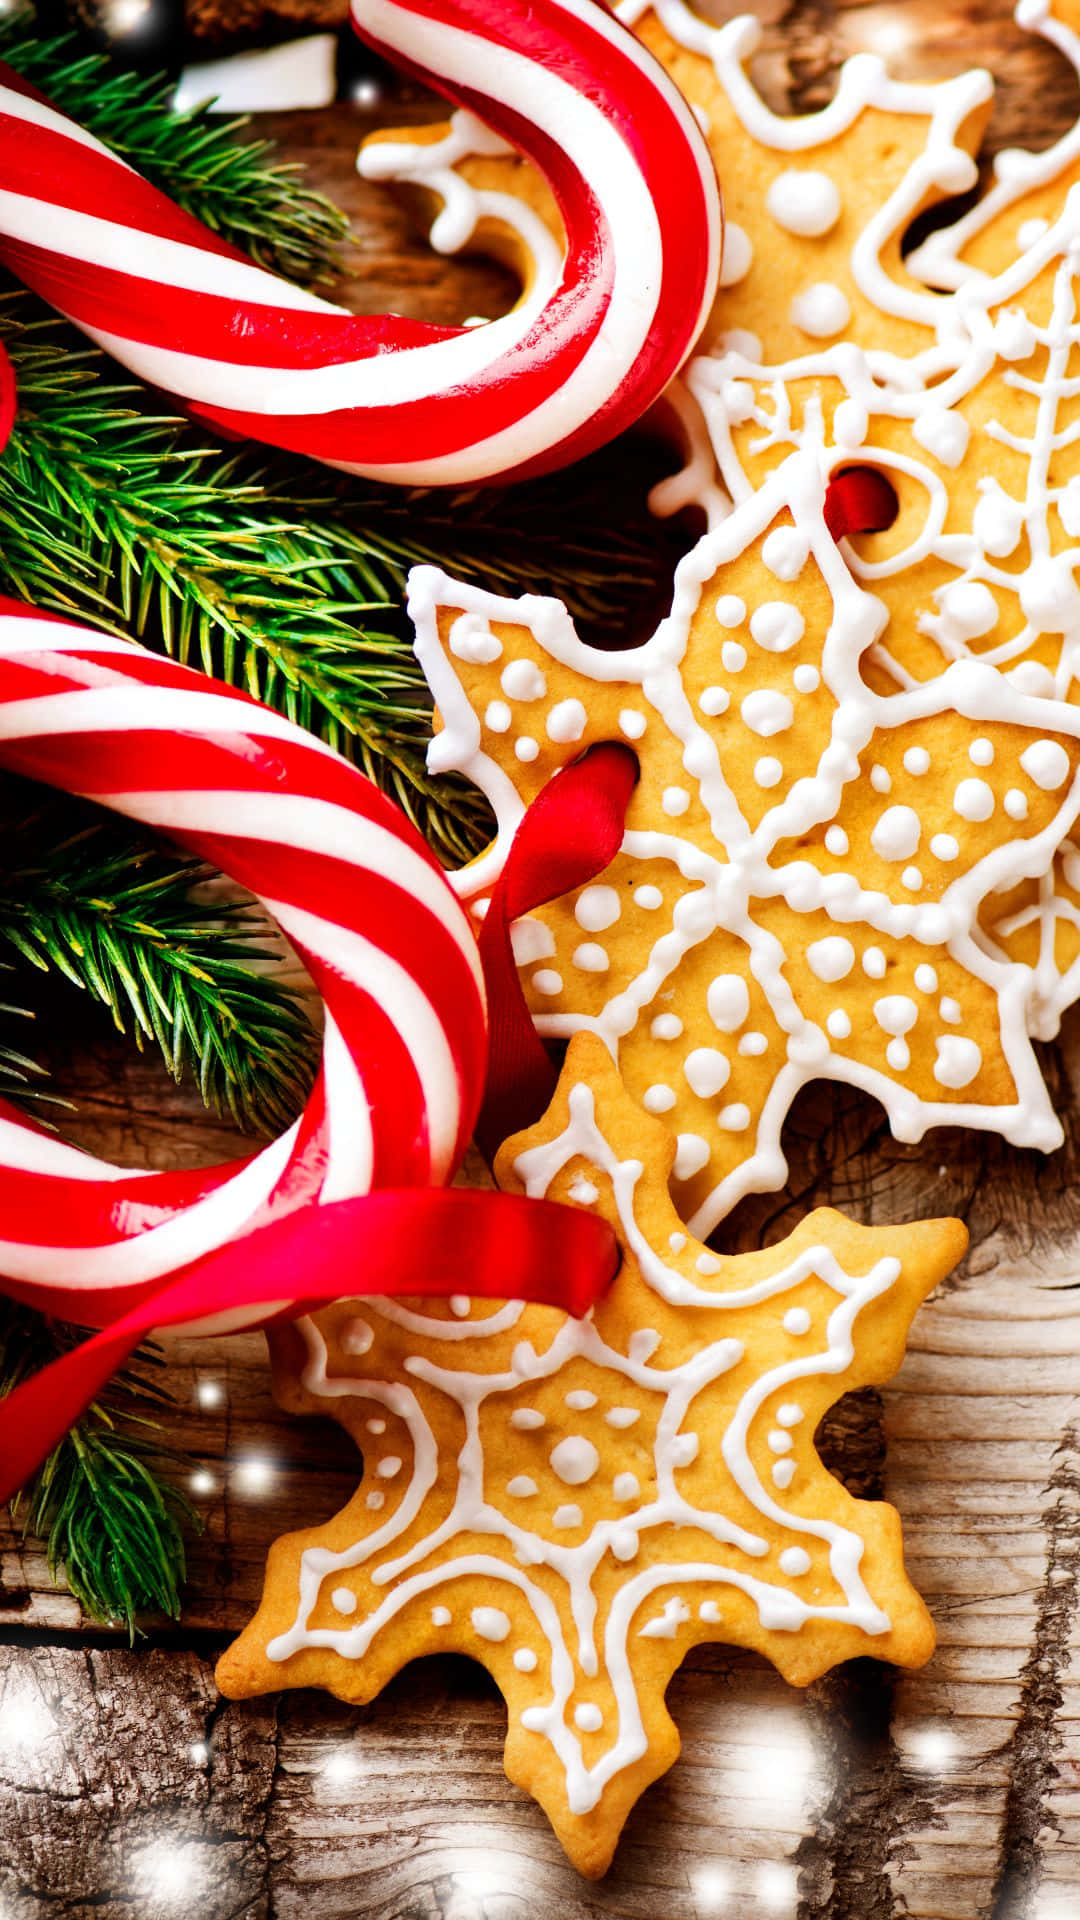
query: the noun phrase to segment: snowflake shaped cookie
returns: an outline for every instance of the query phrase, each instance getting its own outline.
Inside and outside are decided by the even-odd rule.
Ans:
[[[899,691],[865,658],[885,621],[880,602],[855,581],[823,522],[824,481],[799,452],[772,471],[679,565],[672,613],[644,647],[618,654],[584,646],[559,602],[499,599],[420,568],[409,583],[418,651],[440,714],[430,765],[461,770],[489,795],[500,825],[493,849],[458,878],[474,900],[491,884],[524,806],[560,768],[599,739],[630,740],[642,765],[620,856],[596,884],[538,911],[516,929],[523,984],[540,1032],[557,1037],[588,1029],[604,1039],[631,1094],[678,1135],[679,1206],[702,1238],[743,1194],[783,1185],[782,1123],[797,1090],[821,1076],[863,1087],[883,1102],[896,1137],[911,1141],[946,1121],[997,1130],[1019,1145],[1053,1147],[1061,1139],[1027,1032],[1032,971],[989,952],[978,921],[984,902],[1045,873],[1080,807],[1080,710],[1010,688],[995,670],[965,659],[928,683]]]
[[[602,1043],[584,1034],[572,1044],[554,1104],[542,1123],[504,1146],[497,1171],[504,1186],[597,1209],[616,1226],[626,1257],[611,1291],[585,1322],[522,1304],[341,1301],[309,1320],[272,1332],[277,1390],[290,1411],[333,1412],[365,1452],[365,1475],[353,1502],[331,1522],[274,1544],[261,1609],[218,1668],[229,1696],[317,1683],[352,1701],[368,1701],[407,1660],[436,1650],[468,1653],[489,1668],[508,1702],[507,1775],[540,1801],[571,1858],[585,1874],[604,1872],[633,1802],[675,1759],[680,1741],[663,1702],[668,1680],[693,1643],[711,1639],[758,1649],[800,1686],[843,1659],[865,1653],[916,1666],[933,1650],[933,1626],[903,1571],[899,1518],[885,1503],[856,1501],[824,1470],[813,1446],[817,1422],[840,1394],[896,1371],[914,1309],[962,1253],[967,1235],[957,1221],[868,1230],[822,1209],[779,1246],[722,1260],[686,1234],[667,1194],[671,1138],[628,1099]]]
[[[724,188],[727,221],[722,285],[702,344],[667,400],[687,464],[653,493],[658,512],[698,502],[714,523],[751,496],[771,470],[797,456],[823,476],[857,463],[887,472],[900,500],[894,527],[845,549],[849,564],[885,609],[874,657],[893,687],[934,678],[952,661],[974,657],[997,668],[1017,690],[1072,703],[1080,700],[1080,414],[1080,327],[1075,304],[1080,240],[1080,123],[1044,152],[1000,154],[991,187],[968,213],[904,253],[912,220],[978,181],[974,158],[992,106],[992,76],[978,69],[932,85],[895,81],[878,58],[859,54],[842,68],[834,98],[821,113],[786,118],[770,112],[746,72],[761,31],[747,16],[713,27],[679,0],[624,0],[621,12],[669,70],[706,125]],[[444,208],[440,244],[472,232],[526,263],[525,278],[546,280],[557,272],[559,221],[530,168],[506,152],[499,158],[466,116],[458,116],[441,144],[419,149],[408,135],[370,150],[372,168],[420,183]],[[1070,838],[1052,863],[987,901],[980,935],[992,955],[1031,968],[1027,1021],[1033,1034],[1048,1039],[1080,989],[1080,855]],[[1080,72],[1078,0],[1020,0],[1018,24],[1051,40]]]

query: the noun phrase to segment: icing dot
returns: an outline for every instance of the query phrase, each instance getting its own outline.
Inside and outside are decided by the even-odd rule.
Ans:
[[[851,319],[850,302],[841,288],[832,282],[818,282],[804,289],[791,300],[788,314],[793,325],[814,338],[830,338],[844,331]]]
[[[866,407],[857,401],[849,397],[839,403],[835,410],[833,418],[833,435],[838,446],[851,448],[859,446],[865,442],[869,428],[869,419]]]
[[[485,723],[489,730],[498,733],[503,733],[509,730],[512,723],[512,714],[508,705],[502,701],[494,700],[489,703],[485,711]]]
[[[710,1147],[703,1137],[694,1133],[680,1133],[677,1137],[677,1148],[673,1171],[676,1179],[683,1181],[690,1179],[706,1165],[710,1157]]]
[[[555,950],[555,942],[549,928],[533,917],[526,915],[514,921],[511,928],[511,937],[514,960],[518,966],[527,965],[553,954]]]
[[[715,1274],[721,1270],[722,1262],[710,1253],[704,1252],[696,1258],[695,1263],[696,1270],[703,1275]]]
[[[451,1311],[458,1319],[467,1317],[471,1310],[471,1300],[469,1296],[457,1294],[449,1297],[449,1303]]]
[[[994,344],[999,355],[1007,361],[1019,361],[1030,357],[1039,342],[1032,324],[1023,313],[1013,309],[1003,309],[994,327]]]
[[[804,1417],[804,1410],[796,1403],[784,1403],[777,1411],[776,1417],[778,1424],[782,1427],[792,1427],[801,1423]]]
[[[984,553],[993,557],[1005,557],[1014,552],[1019,542],[1023,525],[1023,509],[998,490],[985,492],[976,505],[972,523],[973,532]]]
[[[783,694],[773,690],[759,689],[747,696],[741,703],[740,714],[745,725],[759,736],[767,738],[790,728],[794,718],[794,710],[791,701]]]
[[[636,1423],[640,1417],[640,1413],[638,1409],[630,1407],[614,1407],[607,1410],[604,1416],[606,1423],[614,1429],[623,1430],[630,1427]]]
[[[941,613],[951,635],[963,641],[985,635],[997,622],[999,615],[998,603],[988,587],[978,582],[957,582],[946,588],[940,598]]]
[[[597,1394],[583,1388],[568,1392],[564,1397],[564,1403],[573,1410],[589,1410],[597,1404]]]
[[[779,1565],[782,1572],[789,1577],[797,1577],[805,1574],[810,1570],[812,1563],[810,1556],[802,1547],[793,1546],[783,1550],[779,1557]]]
[[[902,885],[909,891],[917,892],[923,886],[923,876],[920,869],[912,865],[905,868],[901,876]]]
[[[969,758],[973,764],[982,767],[993,764],[995,756],[994,746],[990,740],[984,737],[979,737],[974,740],[969,747],[968,752]]]
[[[903,764],[906,771],[914,776],[923,776],[930,769],[931,759],[929,752],[923,747],[914,747],[906,750],[903,756]]]
[[[918,1020],[918,1008],[916,1003],[907,995],[887,995],[875,1001],[873,1011],[878,1024],[886,1032],[892,1035],[905,1035]]]
[[[918,990],[927,994],[936,992],[938,984],[938,974],[931,964],[921,963],[915,967],[914,976],[914,983]]]
[[[539,756],[539,743],[534,739],[527,736],[520,736],[515,743],[515,753],[517,758],[524,763],[532,762]]]
[[[796,1469],[796,1463],[790,1459],[782,1459],[775,1462],[772,1467],[772,1478],[777,1487],[783,1490],[789,1487],[795,1475]]]
[[[437,1605],[431,1608],[431,1619],[434,1625],[443,1627],[450,1625],[452,1617],[449,1609],[441,1605]]]
[[[895,805],[886,809],[875,825],[870,835],[872,848],[881,858],[893,862],[909,859],[918,849],[921,836],[921,821],[915,810],[908,806]]]
[[[549,738],[558,742],[574,742],[581,738],[587,722],[586,710],[579,699],[567,699],[556,704],[547,716],[546,729]]]
[[[722,1620],[723,1615],[717,1602],[706,1600],[700,1604],[699,1615],[702,1620],[711,1624],[717,1624]]]
[[[738,1042],[738,1051],[741,1056],[757,1057],[763,1055],[768,1049],[769,1042],[766,1034],[756,1031],[750,1031],[743,1035]]]
[[[891,791],[892,783],[891,775],[883,765],[876,764],[871,767],[870,778],[871,785],[876,792],[886,794]]]
[[[930,453],[944,465],[954,467],[959,465],[966,452],[970,436],[970,429],[966,420],[959,413],[940,407],[924,406],[912,424],[912,434]]]
[[[725,222],[720,270],[718,284],[722,287],[729,287],[743,281],[753,261],[753,248],[749,237],[741,226],[733,222]]]
[[[721,658],[725,671],[734,674],[738,673],[746,666],[747,654],[746,649],[740,642],[732,641],[725,641],[721,649]]]
[[[543,697],[547,691],[546,677],[533,662],[520,658],[508,664],[501,674],[500,685],[509,698],[529,702]]]
[[[619,1529],[612,1533],[610,1544],[612,1552],[615,1558],[622,1562],[629,1561],[635,1557],[639,1549],[639,1537],[632,1529]]]
[[[635,890],[634,899],[637,905],[645,911],[655,911],[663,905],[663,897],[659,889],[652,885],[642,885]]]
[[[449,637],[449,648],[456,657],[470,664],[481,665],[491,664],[500,657],[503,651],[502,644],[478,616],[464,613],[452,625]]]
[[[644,715],[634,709],[622,709],[619,714],[619,724],[623,733],[630,739],[639,739],[645,731],[647,722]]]
[[[782,1323],[785,1330],[793,1336],[803,1335],[809,1331],[811,1324],[811,1314],[803,1307],[792,1307],[785,1312]]]
[[[937,1057],[933,1069],[935,1079],[942,1085],[950,1089],[961,1089],[969,1085],[979,1072],[982,1062],[981,1050],[975,1042],[962,1036],[946,1035],[936,1040]]]
[[[583,1517],[581,1508],[575,1504],[566,1504],[557,1508],[552,1517],[552,1523],[555,1528],[561,1530],[571,1530],[581,1525]]]
[[[930,852],[940,861],[947,862],[955,860],[959,853],[959,843],[953,835],[945,833],[939,833],[934,835],[930,842]]]
[[[643,1096],[643,1106],[651,1113],[658,1114],[670,1111],[675,1106],[677,1096],[671,1087],[662,1083],[655,1083],[648,1088]]]
[[[603,1724],[603,1716],[601,1710],[595,1704],[583,1703],[575,1708],[574,1713],[575,1723],[580,1730],[593,1732],[597,1731]]]
[[[793,673],[793,683],[797,691],[804,694],[809,694],[815,691],[820,684],[820,672],[813,666],[805,663],[796,666]]]
[[[372,1417],[365,1422],[366,1430],[371,1434],[377,1436],[386,1432],[386,1420],[378,1417]]]
[[[845,978],[855,964],[855,951],[851,942],[843,936],[829,936],[811,944],[806,951],[806,958],[811,970],[819,980],[829,983]]]
[[[581,1205],[593,1205],[599,1197],[599,1191],[595,1185],[586,1179],[579,1177],[572,1184],[569,1189],[569,1198]]]
[[[385,1503],[385,1495],[381,1490],[375,1489],[366,1494],[366,1506],[369,1510],[376,1511],[382,1508]]]
[[[346,1587],[339,1587],[334,1589],[331,1595],[332,1606],[341,1614],[351,1614],[356,1610],[358,1603],[356,1596]]]
[[[682,1251],[687,1244],[687,1235],[679,1230],[669,1235],[669,1245],[673,1251],[678,1252]]]
[[[344,1353],[352,1355],[361,1355],[367,1352],[373,1344],[374,1334],[370,1324],[358,1317],[348,1321],[343,1327],[339,1337],[341,1349]]]
[[[944,996],[939,1004],[939,1015],[948,1024],[959,1024],[962,1019],[962,1012],[959,1002],[948,996]]]
[[[703,713],[710,717],[717,717],[726,712],[730,704],[730,696],[726,689],[718,686],[708,686],[701,692],[698,703]]]
[[[834,824],[827,829],[825,835],[825,845],[828,852],[835,857],[843,857],[849,852],[849,839],[845,830],[841,827]]]
[[[1027,796],[1020,789],[1012,788],[1005,793],[1003,805],[1008,816],[1015,821],[1022,821],[1027,818],[1029,807]]]
[[[525,1647],[516,1650],[512,1657],[515,1668],[520,1672],[527,1673],[534,1671],[537,1665],[537,1656],[533,1650]]]
[[[804,534],[791,525],[774,528],[763,543],[761,556],[763,564],[775,577],[787,582],[794,581],[801,573],[809,556],[809,544]]]
[[[969,778],[959,783],[953,797],[953,809],[962,818],[973,823],[983,822],[990,818],[994,810],[995,802],[993,791],[987,782],[979,778]]]
[[[626,1503],[639,1497],[640,1493],[640,1485],[635,1475],[631,1472],[622,1472],[615,1476],[612,1489],[615,1500],[621,1503]]]
[[[714,1025],[722,1032],[732,1033],[745,1023],[750,1011],[750,995],[745,981],[738,974],[725,974],[714,977],[707,990],[706,1002],[709,1015]]]
[[[805,630],[805,619],[796,608],[782,601],[764,602],[756,609],[750,620],[750,631],[755,641],[766,650],[772,652],[785,652],[798,642]]]
[[[730,1064],[726,1056],[715,1048],[697,1048],[689,1054],[684,1065],[685,1076],[693,1092],[702,1098],[708,1098],[719,1092],[726,1084],[730,1076]]]
[[[659,1040],[673,1040],[679,1037],[683,1031],[683,1022],[678,1016],[671,1013],[665,1013],[655,1017],[651,1023],[650,1031],[653,1037]]]
[[[507,1614],[500,1609],[486,1606],[473,1608],[470,1618],[474,1629],[480,1637],[490,1642],[501,1642],[507,1638],[511,1630],[511,1622]]]
[[[403,1463],[401,1458],[395,1455],[387,1455],[377,1465],[376,1472],[379,1477],[385,1479],[391,1479],[397,1476],[401,1469]]]
[[[603,946],[595,942],[584,942],[575,949],[572,956],[573,965],[583,972],[596,973],[607,972],[610,964],[608,955]]]
[[[584,1484],[594,1476],[599,1465],[599,1455],[594,1445],[585,1436],[573,1435],[566,1438],[557,1444],[549,1456],[552,1469],[565,1484],[576,1486]]]
[[[742,599],[735,595],[724,595],[717,600],[715,610],[717,620],[723,626],[730,629],[741,625],[746,617],[746,606]]]
[[[769,213],[779,226],[793,234],[806,237],[819,237],[830,231],[839,218],[841,210],[840,194],[832,178],[823,172],[809,169],[788,169],[776,177],[766,194],[766,206]]]
[[[886,970],[886,959],[882,950],[875,946],[870,946],[865,951],[862,958],[863,970],[869,978],[878,979],[883,978]]]
[[[781,1454],[791,1450],[793,1443],[790,1435],[783,1431],[775,1429],[768,1434],[768,1446],[774,1453]]]
[[[699,1436],[692,1432],[677,1435],[671,1442],[670,1453],[673,1465],[681,1467],[689,1465],[696,1459],[700,1446]],[[699,1271],[719,1270],[720,1263],[715,1261],[712,1269],[701,1269],[699,1260]]]
[[[545,1416],[537,1409],[523,1407],[515,1409],[510,1416],[510,1425],[516,1429],[525,1431],[538,1429],[545,1425]]]
[[[718,1124],[723,1130],[731,1132],[740,1132],[749,1128],[751,1116],[749,1108],[744,1103],[734,1103],[722,1108],[718,1116]]]
[[[535,1481],[527,1475],[516,1475],[507,1483],[506,1490],[507,1494],[514,1498],[528,1498],[534,1496],[537,1491],[537,1486]]]
[[[837,1008],[831,1011],[826,1018],[826,1027],[831,1037],[835,1039],[842,1040],[849,1038],[852,1030],[851,1020],[845,1010]]]
[[[563,978],[556,970],[543,968],[538,970],[531,975],[531,984],[537,992],[549,996],[558,995],[563,989]]]
[[[1020,765],[1034,784],[1044,791],[1055,791],[1063,784],[1069,773],[1070,765],[1068,754],[1059,742],[1048,740],[1039,740],[1026,749],[1020,756]]]
[[[691,796],[687,790],[679,786],[669,786],[663,790],[661,803],[664,811],[670,816],[680,816],[686,812],[690,804]]]
[[[602,931],[614,924],[619,919],[621,908],[618,893],[612,886],[594,885],[586,888],[580,896],[574,908],[575,918],[582,928],[591,932]]]
[[[764,756],[756,761],[754,768],[754,779],[761,788],[771,789],[779,783],[783,776],[783,764],[774,756]]]

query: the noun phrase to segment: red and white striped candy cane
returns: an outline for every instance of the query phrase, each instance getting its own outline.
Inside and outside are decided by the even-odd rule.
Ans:
[[[351,471],[408,484],[456,484],[515,477],[563,465],[615,436],[645,413],[689,353],[712,307],[721,243],[720,200],[707,144],[686,104],[660,66],[598,0],[352,0],[355,28],[378,50],[482,117],[538,165],[555,191],[567,232],[566,264],[557,291],[480,328],[439,328],[388,315],[357,318],[261,269],[181,210],[6,68],[0,76],[0,260],[132,371],[227,429]]]
[[[0,762],[6,769],[78,793],[163,830],[259,896],[297,947],[326,1005],[322,1067],[303,1115],[285,1135],[249,1158],[207,1170],[160,1173],[119,1169],[64,1144],[0,1101],[0,1270],[23,1296],[84,1325],[102,1325],[153,1291],[153,1283],[242,1235],[304,1206],[365,1195],[374,1188],[440,1184],[451,1176],[470,1136],[483,1088],[487,1052],[484,995],[473,936],[439,868],[403,815],[334,751],[247,697],[125,643],[0,600]],[[249,1305],[231,1324],[265,1318],[264,1302]]]

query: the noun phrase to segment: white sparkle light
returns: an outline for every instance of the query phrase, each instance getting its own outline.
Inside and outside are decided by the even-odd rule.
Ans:
[[[705,1914],[715,1912],[725,1905],[731,1888],[731,1878],[728,1868],[723,1864],[708,1863],[693,1870],[691,1881],[695,1902]]]
[[[205,1409],[213,1408],[221,1404],[224,1399],[224,1391],[220,1382],[212,1379],[199,1380],[196,1387],[196,1397],[198,1405]]]
[[[781,1862],[764,1862],[759,1865],[755,1874],[755,1887],[759,1900],[767,1911],[777,1913],[794,1910],[798,1897],[797,1876],[796,1871],[791,1865]]]
[[[236,1469],[236,1479],[243,1491],[255,1495],[267,1492],[274,1481],[274,1468],[272,1462],[264,1458],[250,1457],[238,1463]]]
[[[915,1729],[904,1742],[905,1756],[914,1766],[930,1771],[948,1768],[959,1755],[959,1744],[955,1737],[943,1728],[929,1726]]]
[[[213,1475],[207,1469],[198,1469],[190,1477],[189,1485],[191,1490],[195,1495],[204,1497],[213,1493],[215,1486]]]
[[[163,1837],[137,1852],[132,1861],[133,1879],[148,1897],[167,1903],[185,1903],[206,1884],[204,1848]]]

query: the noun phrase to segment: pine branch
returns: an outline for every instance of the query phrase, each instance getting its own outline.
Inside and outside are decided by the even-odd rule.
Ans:
[[[145,76],[112,65],[107,56],[86,49],[75,34],[41,35],[23,11],[0,22],[0,57],[47,94],[54,104],[94,134],[192,214],[242,248],[260,264],[306,286],[336,278],[347,219],[330,201],[304,186],[302,166],[273,161],[273,143],[246,135],[242,142],[235,137],[249,124],[246,117],[223,122],[203,107],[179,115],[170,109],[171,84],[162,76]]]
[[[139,1614],[154,1612],[177,1618],[185,1569],[184,1525],[200,1526],[199,1515],[162,1470],[183,1459],[163,1441],[158,1415],[172,1399],[151,1371],[164,1366],[160,1350],[145,1345],[88,1410],[12,1505],[12,1516],[46,1543],[51,1578],[62,1572],[75,1599],[89,1618],[108,1624],[123,1624],[134,1641]],[[0,1399],[46,1364],[79,1344],[79,1334],[18,1304],[0,1299]]]
[[[103,819],[97,810],[68,800],[49,800],[18,819],[19,787],[3,788],[7,821],[0,854],[0,946],[27,966],[59,975],[108,1008],[119,1031],[133,1033],[138,1045],[155,1044],[177,1082],[190,1071],[205,1104],[228,1112],[238,1125],[279,1132],[294,1120],[310,1085],[318,1043],[295,992],[252,968],[276,957],[260,911],[242,903],[199,900],[197,889],[211,876],[201,863],[161,848],[126,822]],[[21,1071],[33,1071],[33,1062],[20,1061]]]

